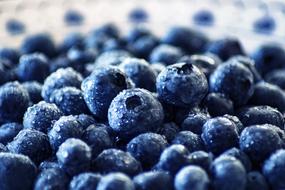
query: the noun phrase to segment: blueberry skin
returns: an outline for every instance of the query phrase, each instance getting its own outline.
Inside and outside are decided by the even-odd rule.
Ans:
[[[166,68],[165,65],[164,65],[160,63],[154,63],[150,65],[152,69],[153,69],[156,74],[157,77],[158,75],[158,74]]]
[[[237,128],[235,124],[228,119],[223,117],[218,117],[210,119],[204,124],[203,128],[203,132],[201,136],[205,145],[206,149],[215,154],[219,154],[228,149],[237,146],[238,144],[239,137]]]
[[[53,123],[52,127],[48,133],[49,140],[52,148],[54,153],[55,152],[57,151],[59,146],[66,140],[69,138],[79,138],[81,137],[83,132],[80,124],[74,116],[62,116],[60,119]]]
[[[28,81],[30,82],[26,82],[22,83],[22,85],[27,91],[29,95],[30,99],[30,101],[33,103],[31,104],[35,104],[41,101],[42,100],[41,93],[42,89],[42,85],[39,83],[35,81]]]
[[[134,23],[138,23],[145,22],[148,20],[148,13],[143,8],[137,7],[139,8],[136,8],[130,11],[130,12],[128,16],[129,20]]]
[[[202,151],[196,151],[189,154],[189,159],[190,165],[193,165],[198,166],[202,168],[206,171],[208,172],[210,168],[211,162],[212,164],[213,158],[214,156],[210,153],[209,153]]]
[[[160,157],[159,161],[155,167],[155,169],[166,171],[170,172],[173,176],[174,175],[183,167],[190,164],[189,153],[189,152],[185,146],[177,144],[174,144],[165,149],[160,156]]]
[[[80,33],[76,33],[70,33],[65,36],[63,40],[60,44],[58,48],[60,53],[63,54],[63,53],[67,53],[69,49],[73,48],[84,49],[84,36]]]
[[[262,170],[263,174],[267,180],[270,185],[272,189],[276,190],[280,189],[284,189],[285,187],[284,170],[285,172],[285,150],[283,149],[281,150],[279,150],[272,154],[265,162]]]
[[[14,19],[11,19],[7,20],[7,21],[5,25],[7,32],[11,35],[17,35],[21,34],[25,32],[25,26],[21,21]]]
[[[203,51],[204,48],[208,41],[208,39],[202,34],[194,31],[188,28],[179,26],[175,26],[175,27],[170,28],[162,38],[162,43],[164,43],[179,47],[186,51],[188,54],[192,54]]]
[[[98,184],[102,177],[100,174],[98,174],[86,172],[87,173],[82,173],[78,175],[73,177],[69,185],[69,190],[93,190],[97,188]]]
[[[108,51],[103,53],[98,56],[94,64],[96,68],[100,67],[101,68],[109,66],[116,66],[120,64],[127,58],[132,57],[129,52],[128,52],[124,50],[111,50],[113,51]]]
[[[120,92],[112,101],[108,111],[108,118],[109,124],[112,129],[117,132],[119,136],[126,137],[132,136],[149,131],[154,131],[162,124],[164,116],[163,109],[160,103],[149,91],[143,89],[136,88],[130,89]]]
[[[176,63],[181,58],[183,54],[182,50],[176,47],[170,45],[162,44],[160,45],[159,45],[153,49],[149,56],[149,60],[151,63],[160,62],[166,65],[170,65]]]
[[[67,53],[67,57],[70,61],[70,66],[77,71],[83,74],[84,74],[85,70],[85,65],[88,63],[94,62],[96,56],[95,51],[91,50],[82,50],[78,48],[71,48]]]
[[[32,54],[24,55],[20,58],[18,67],[17,68],[17,72],[18,78],[22,81],[36,81],[42,83],[49,73],[49,64],[46,58],[43,54],[35,53]]]
[[[37,169],[33,162],[26,156],[21,155],[12,153],[0,153],[0,189],[3,190],[25,190],[32,189],[36,175]]]
[[[239,135],[245,127],[242,122],[241,122],[237,116],[229,115],[230,114],[226,114],[222,117],[224,117],[228,119],[236,125]]]
[[[230,98],[233,102],[235,107],[241,106],[247,103],[248,99],[252,96],[254,89],[253,76],[249,69],[242,64],[239,60],[235,59],[232,59],[220,65],[217,68],[212,74],[210,77],[209,86],[211,92],[221,93]]]
[[[23,41],[20,48],[22,53],[25,54],[37,53],[36,52],[42,53],[48,57],[54,57],[56,54],[56,48],[53,40],[49,34],[43,33],[37,33],[39,34],[34,34],[26,37]]]
[[[147,28],[143,26],[142,26],[138,25],[140,26],[135,26],[130,29],[127,33],[125,37],[125,38],[129,44],[131,44],[138,40],[138,39],[142,38],[146,36],[150,36],[152,35],[150,30]]]
[[[90,115],[82,114],[78,114],[80,115],[76,115],[74,116],[80,124],[82,129],[85,130],[91,125],[97,123],[97,121]]]
[[[40,173],[38,175],[34,185],[34,190],[58,190],[67,189],[69,180],[67,175],[60,169],[51,168],[51,169],[44,170]]]
[[[184,120],[181,124],[181,130],[186,131],[190,131],[194,133],[199,135],[202,134],[202,130],[203,126],[210,117],[208,114],[202,113],[190,113]]]
[[[103,177],[102,178],[98,184],[97,189],[98,190],[118,190],[116,189],[125,190],[135,190],[135,187],[132,181],[129,177],[122,173],[116,172],[112,173],[111,173]]]
[[[173,190],[173,181],[172,176],[168,173],[164,171],[150,171],[148,172],[144,172],[134,177],[133,179],[134,185],[135,183],[136,190],[156,190],[160,189],[167,190]]]
[[[208,90],[208,85],[207,80],[204,74],[195,66],[190,64],[184,63],[179,63],[169,66],[158,75],[156,82],[156,86],[159,99],[167,103],[180,107],[193,107],[199,104],[206,94]]]
[[[81,88],[83,92],[84,99],[88,107],[92,114],[101,119],[106,120],[108,109],[110,105],[112,100],[122,91],[131,87],[131,82],[127,76],[121,71],[117,68],[113,67],[106,67],[104,68],[98,68],[93,71],[91,75],[86,78],[82,83]]]
[[[223,94],[219,93],[209,93],[205,98],[203,101],[203,105],[207,110],[211,116],[215,117],[217,116],[221,116],[225,114],[233,114],[234,111],[233,102]]]
[[[247,174],[247,181],[246,190],[269,190],[269,188],[267,182],[265,178],[260,172],[256,171],[252,171]]]
[[[81,25],[83,23],[84,19],[83,15],[78,11],[76,10],[69,10],[65,13],[64,17],[64,21],[66,25],[70,26],[77,25]]]
[[[267,44],[259,47],[251,56],[254,60],[256,69],[258,70],[261,75],[265,75],[265,74],[277,69],[283,68],[284,67],[283,64],[285,60],[284,52],[283,48],[276,44]]]
[[[83,79],[80,73],[77,72],[71,68],[65,68],[63,69],[59,69],[56,71],[50,74],[45,80],[43,85],[41,94],[44,100],[48,102],[49,102],[49,99],[54,90],[69,86],[78,88],[79,90]]]
[[[57,162],[53,161],[46,160],[46,161],[41,162],[38,167],[39,171],[42,171],[50,169],[57,169],[62,170]],[[54,156],[53,158],[50,160],[53,160]]]
[[[51,128],[52,122],[58,120],[63,114],[55,104],[52,104],[42,101],[28,108],[24,115],[23,122],[24,128],[29,128],[37,130],[46,133]]]
[[[197,166],[186,166],[179,171],[175,177],[175,189],[178,190],[190,190],[188,189],[195,190],[206,190],[209,188],[210,180],[206,172],[201,168]]]
[[[269,106],[255,106],[251,107],[247,107],[243,108],[238,112],[238,116],[240,120],[243,124],[245,126],[257,125],[266,124],[271,124],[277,126],[281,129],[284,129],[284,119],[282,114],[276,109]]]
[[[244,152],[237,148],[233,148],[226,150],[223,154],[222,152],[223,157],[225,155],[234,157],[240,161],[243,165],[247,172],[250,172],[252,168],[252,166],[251,162],[249,158]]]
[[[244,190],[246,186],[246,179],[247,181],[246,171],[240,161],[233,157],[229,156],[221,156],[217,158],[216,158],[212,164],[211,167],[212,185],[214,190],[230,190],[228,189],[235,190]]]
[[[285,90],[285,70],[283,69],[278,69],[280,70],[275,70],[266,74],[265,77],[265,81],[271,84],[278,86],[282,89]]]
[[[69,138],[60,145],[57,152],[56,151],[56,156],[60,167],[68,174],[71,176],[77,175],[78,174],[89,169],[90,169],[91,161],[92,156],[91,149],[86,143],[79,139],[73,138]]]
[[[149,63],[142,59],[132,58],[128,58],[130,59],[125,59],[120,65],[119,67],[134,83],[137,88],[142,88],[150,91],[153,92],[156,90],[156,75],[154,71],[150,66]]]
[[[231,57],[237,55],[243,55],[245,54],[242,46],[238,40],[233,38],[224,38],[226,39],[222,39],[215,41],[211,42],[206,49],[206,52],[212,53],[218,56],[224,61],[228,60]]]
[[[94,158],[95,159],[103,150],[111,148],[113,145],[113,141],[109,135],[105,127],[100,126],[100,125],[96,124],[88,127],[84,132],[82,136],[82,140],[88,144],[92,150],[92,158]]]
[[[202,150],[204,149],[204,145],[202,140],[199,135],[192,133],[194,132],[188,131],[182,131],[178,133],[177,133],[171,143],[174,144],[181,144],[185,146],[188,150],[190,153],[198,150]]]
[[[1,47],[0,50],[0,59],[2,60],[6,60],[10,61],[13,65],[19,64],[18,63],[20,56],[20,52],[16,49],[11,48],[7,47]]]
[[[9,151],[9,152],[14,153],[25,155],[29,157],[35,164],[38,164],[44,160],[50,157],[52,152],[48,137],[47,135],[39,131],[32,129],[22,129],[18,134],[14,139],[14,140],[9,143],[8,143],[7,147]]]
[[[65,87],[54,91],[50,97],[50,102],[56,104],[61,111],[66,115],[75,115],[83,113],[88,114],[89,112],[88,108],[84,100],[82,91],[74,87]]]
[[[137,57],[146,59],[146,61],[149,57],[151,53],[159,43],[158,38],[151,35],[145,35],[147,36],[143,36],[137,39],[136,41],[129,45],[129,51],[134,55]],[[163,59],[162,57],[161,59]]]
[[[67,55],[61,55],[63,56],[59,56],[51,60],[50,61],[50,73],[52,73],[56,71],[61,68],[66,68],[71,67],[72,69],[72,64],[71,60],[70,60],[65,56]]]
[[[270,15],[265,15],[258,19],[253,23],[253,27],[256,32],[265,33],[269,34],[270,33],[274,31],[276,27],[276,23],[273,17],[269,16]]]
[[[198,12],[194,14],[193,19],[193,20],[196,24],[208,26],[212,25],[214,21],[214,16],[212,12],[208,10],[199,10]]]
[[[279,136],[276,130],[272,129],[272,125],[268,124],[265,124],[261,125],[254,125],[246,128],[242,131],[239,142],[240,148],[243,151],[249,156],[253,163],[258,165],[259,163],[263,161],[271,155],[272,153],[281,148],[282,144],[282,141]]]
[[[117,149],[106,149],[100,154],[99,154],[97,158],[93,161],[93,169],[102,173],[121,172],[126,174],[130,176],[132,176],[136,175],[141,172],[142,168],[140,162],[138,161],[130,154],[121,150]]]
[[[174,138],[176,134],[180,131],[179,127],[173,122],[169,122],[171,123],[165,123],[160,127],[158,128],[156,132],[159,134],[164,136],[168,142],[171,142]]]
[[[285,94],[282,89],[281,89],[277,86],[264,82],[259,82],[261,83],[257,83],[254,87],[254,92],[248,103],[252,105],[267,105],[277,109],[281,112],[283,113],[285,110]]]
[[[14,123],[6,123],[0,126],[0,143],[4,144],[5,145],[13,140],[16,135],[23,129],[23,125],[22,124],[13,122]]]
[[[29,95],[27,91],[16,81],[17,82],[9,82],[5,84],[0,87],[0,123],[5,122],[13,122],[22,121],[23,116],[25,112],[29,105]]]
[[[135,158],[139,161],[140,161],[143,167],[145,168],[149,168],[156,164],[159,159],[160,156],[163,151],[168,145],[167,141],[166,141],[165,137],[158,134],[152,133],[145,133],[137,136],[130,141],[127,145],[126,150]]]

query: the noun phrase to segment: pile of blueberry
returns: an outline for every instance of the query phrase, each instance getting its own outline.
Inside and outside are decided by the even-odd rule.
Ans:
[[[172,27],[160,38],[144,27],[135,27],[125,35],[121,35],[117,27],[112,24],[106,24],[85,35],[74,33],[67,35],[61,44],[56,44],[48,34],[34,34],[26,38],[19,49],[4,47],[0,49],[0,190],[9,190],[152,190],[285,190],[285,134],[284,130],[285,96],[285,51],[276,44],[265,44],[250,55],[246,54],[238,40],[233,38],[228,38],[212,41],[202,34],[185,27]]]

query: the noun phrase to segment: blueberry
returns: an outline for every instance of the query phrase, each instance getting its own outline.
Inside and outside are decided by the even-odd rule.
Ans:
[[[130,154],[121,150],[117,149],[105,149],[102,153],[98,155],[98,156],[93,162],[93,170],[94,168],[96,172],[97,171],[104,173],[117,172],[122,172],[130,176],[133,176],[141,172],[141,165],[139,161],[138,161]]]
[[[78,11],[76,10],[69,10],[65,13],[64,17],[64,21],[66,24],[66,25],[70,26],[77,25],[81,25],[83,23],[84,19],[83,15]]]
[[[62,113],[55,104],[52,104],[42,101],[40,102],[30,107],[29,107],[24,115],[23,122],[24,128],[29,128],[38,130],[45,133],[51,128],[52,122],[52,121],[57,120],[63,115]]]
[[[284,173],[285,171],[285,150],[283,149],[281,150],[279,150],[272,154],[265,162],[263,166],[263,174],[266,178],[272,189],[276,190],[280,189],[284,189],[285,185]]]
[[[22,124],[13,122],[14,123],[6,123],[0,126],[0,143],[4,144],[5,145],[9,142],[11,142],[18,133],[23,129],[23,125]]]
[[[129,153],[141,163],[144,168],[149,168],[156,164],[159,159],[160,155],[167,146],[168,144],[164,136],[158,135],[160,134],[150,133],[145,133],[139,135],[134,138],[128,143],[126,148]]]
[[[37,33],[39,34],[34,34],[26,37],[23,41],[21,45],[21,52],[24,54],[29,54],[39,52],[37,53],[42,53],[48,57],[54,57],[56,54],[56,48],[53,40],[49,34],[41,33]]]
[[[254,105],[267,105],[277,109],[281,112],[283,113],[285,110],[285,95],[284,91],[277,86],[264,82],[259,82],[261,83],[257,83],[254,87],[254,92],[248,103]]]
[[[146,35],[139,38],[131,44],[129,46],[130,52],[137,57],[141,58],[148,59],[150,55],[153,50],[159,43],[158,38],[152,35]],[[162,60],[163,58],[161,57],[160,59]]]
[[[123,61],[120,65],[120,67],[125,74],[132,80],[137,88],[143,88],[153,92],[156,88],[155,83],[156,85],[156,75],[154,71],[150,66],[149,63],[142,59],[132,58],[131,58]]]
[[[0,143],[0,152],[8,152],[8,150],[6,146],[4,144]]]
[[[33,103],[31,104],[35,104],[41,101],[42,100],[41,93],[42,89],[42,85],[39,83],[35,81],[28,81],[30,82],[26,82],[22,83],[22,85],[27,91],[29,95],[30,99],[30,101]]]
[[[196,134],[200,135],[202,132],[202,130],[203,126],[210,117],[209,115],[201,112],[197,113],[190,113],[184,120],[181,124],[181,130],[188,131],[190,131]]]
[[[237,59],[232,59],[220,65],[217,68],[212,74],[210,77],[209,87],[211,92],[216,92],[224,94],[232,100],[234,104],[234,106],[240,106],[246,104],[248,100],[252,95],[254,90],[253,80],[253,76],[250,70],[245,66]]]
[[[174,175],[183,167],[190,164],[189,152],[185,146],[176,144],[174,145],[172,145],[165,149],[160,156],[160,157],[159,161],[155,167],[155,169],[167,171]]]
[[[148,91],[143,89],[136,88],[132,89],[125,90],[118,94],[112,101],[108,111],[108,118],[109,124],[112,129],[117,132],[119,136],[130,137],[142,133],[149,131],[155,131],[162,124],[164,116],[162,107],[158,100]]]
[[[65,87],[54,91],[50,97],[50,101],[58,106],[59,109],[66,115],[76,115],[82,113],[89,113],[88,107],[87,106],[84,100],[82,91],[74,87]]]
[[[131,57],[130,53],[126,51],[122,50],[111,50],[113,51],[108,51],[103,53],[98,56],[94,64],[95,64],[95,67],[99,67],[102,68],[108,66],[116,66],[120,64],[127,58]]]
[[[170,45],[162,44],[153,49],[149,57],[149,59],[151,63],[160,62],[166,65],[170,65],[176,63],[182,57],[183,53],[179,48]]]
[[[34,190],[58,190],[67,189],[69,180],[66,174],[60,169],[57,169],[53,168],[51,169],[43,170],[42,172],[38,174],[37,178],[34,185]]]
[[[219,93],[209,93],[205,98],[203,101],[203,105],[207,110],[211,116],[215,117],[217,116],[221,116],[225,114],[233,114],[234,109],[233,104],[233,102],[223,94]]]
[[[188,189],[195,190],[206,190],[208,189],[210,184],[210,180],[206,172],[201,168],[197,166],[186,166],[179,171],[175,177],[175,189],[178,190],[190,190]]]
[[[204,124],[203,129],[202,138],[205,145],[208,150],[215,154],[219,154],[228,149],[237,146],[238,144],[239,137],[236,125],[228,119],[223,117],[218,117],[210,119]]]
[[[26,156],[21,155],[12,153],[0,153],[0,189],[3,190],[24,190],[31,189],[33,188],[33,184],[36,177],[37,168],[36,167],[32,161]]]
[[[52,169],[56,169],[57,171],[57,169],[62,170],[57,162],[48,160],[44,160],[46,161],[41,162],[39,165],[38,169],[41,171]],[[51,160],[53,160],[54,157],[53,156]]]
[[[103,120],[106,120],[108,109],[112,100],[123,90],[131,87],[132,86],[131,82],[127,76],[121,71],[117,68],[113,67],[106,67],[104,68],[98,68],[93,71],[92,74],[83,81],[81,86],[82,92],[83,90],[84,99],[90,111],[97,117]]]
[[[174,122],[169,122],[171,123],[166,123],[162,125],[162,126],[157,129],[157,133],[164,136],[167,140],[169,142],[170,142],[174,139],[175,135],[179,132],[180,129],[178,127]]]
[[[202,168],[206,171],[208,171],[210,168],[211,162],[212,164],[213,158],[214,156],[210,153],[209,153],[202,151],[196,151],[189,154],[189,159],[190,165],[194,165],[198,166]]]
[[[132,181],[129,177],[122,173],[116,172],[115,173],[111,173],[103,177],[102,178],[99,182],[97,188],[97,190],[118,190],[116,189],[125,190],[135,190],[135,187]]]
[[[80,124],[74,116],[63,116],[53,124],[52,127],[48,133],[48,135],[50,142],[52,148],[54,152],[56,152],[58,148],[63,142],[69,138],[79,138],[81,137],[83,132]]]
[[[98,184],[102,177],[101,175],[93,173],[85,172],[87,173],[82,173],[76,176],[74,176],[69,185],[69,190],[95,190],[97,188]]]
[[[25,130],[21,130],[18,134],[14,139],[14,140],[9,143],[8,142],[7,148],[8,148],[10,152],[25,155],[29,157],[34,163],[38,164],[42,161],[50,157],[52,152],[48,137],[47,135],[39,131],[32,129],[23,129]]]
[[[48,62],[46,58],[43,54],[35,53],[27,55],[22,55],[19,61],[19,64],[17,68],[17,72],[18,76],[21,81],[34,81],[43,82],[46,77],[48,76],[49,72],[49,66]]]
[[[199,33],[188,28],[187,27],[175,26],[176,27],[171,27],[162,38],[162,42],[168,44],[182,48],[184,50],[190,54],[191,54],[203,51],[204,48],[208,40],[203,34]]]
[[[84,132],[82,137],[83,141],[84,141],[89,145],[92,150],[92,158],[96,158],[103,150],[110,148],[113,146],[113,141],[109,135],[106,129],[106,126],[100,126],[100,124],[96,124],[94,125],[90,125]]]
[[[156,83],[156,86],[159,99],[167,103],[180,107],[193,107],[199,104],[206,94],[208,90],[208,85],[207,80],[204,74],[195,66],[191,64],[183,63],[179,63],[169,66],[158,75]]]
[[[77,71],[81,73],[84,73],[85,71],[85,65],[88,63],[94,62],[96,55],[94,51],[92,50],[81,50],[77,48],[71,48],[67,53],[67,57],[70,61],[70,66]]]
[[[61,53],[67,53],[69,49],[73,48],[84,49],[84,36],[82,34],[78,33],[70,33],[65,36],[63,40],[60,44],[58,48]]]
[[[132,9],[129,14],[128,16],[130,21],[136,23],[146,22],[148,19],[148,13],[143,8],[139,7],[138,8]]]
[[[82,80],[82,76],[79,73],[75,71],[71,68],[66,68],[64,69],[59,69],[53,73],[48,76],[45,80],[42,88],[42,92],[41,94],[44,99],[44,100],[48,102],[50,97],[54,90],[69,86],[73,87],[80,88],[81,83],[83,79]]]
[[[261,16],[263,17],[257,19],[253,24],[253,27],[255,31],[262,33],[269,33],[273,32],[276,27],[276,24],[274,18],[268,15],[264,16]]]
[[[181,144],[185,146],[188,150],[189,152],[193,152],[198,150],[202,150],[204,147],[203,141],[202,140],[199,135],[195,134],[190,131],[180,131],[182,132],[177,133],[171,143],[174,144]]]
[[[89,169],[90,169],[91,161],[91,155],[92,157],[91,149],[86,143],[78,139],[73,138],[69,138],[60,145],[56,154],[57,159],[60,166],[65,172],[72,176],[73,176]]]
[[[20,52],[16,49],[5,47],[1,47],[0,50],[0,59],[2,60],[6,60],[10,61],[13,65],[19,64],[18,63],[20,56]]]
[[[277,69],[284,68],[283,63],[285,60],[285,55],[284,51],[282,47],[276,44],[267,44],[261,46],[252,54],[252,58],[253,58],[255,62],[255,66],[261,75],[265,75],[265,74]]]
[[[84,114],[78,114],[80,115],[76,115],[74,116],[80,124],[82,129],[84,129],[84,130],[88,128],[91,125],[97,123],[97,122],[92,116]]]
[[[125,39],[116,39],[112,38],[107,40],[103,43],[103,46],[101,51],[104,52],[116,50],[124,50],[126,49],[126,45],[127,43]]]
[[[213,189],[218,190],[230,190],[228,189],[235,190],[241,190],[245,189],[246,185],[246,171],[240,161],[233,157],[229,156],[221,156],[217,158],[216,158],[212,164],[211,169],[212,183]]]
[[[4,84],[5,83],[10,81],[14,81],[18,80],[18,78],[16,70],[17,70],[15,66],[12,63],[12,62],[6,59],[0,59],[0,74],[1,76],[0,81],[0,85]]]
[[[21,21],[14,19],[11,19],[7,20],[7,21],[5,26],[7,31],[10,35],[16,35],[21,34],[25,32],[25,26]]]
[[[221,155],[225,155],[234,157],[240,161],[243,165],[247,172],[251,171],[252,167],[251,162],[248,156],[244,152],[237,148],[232,148],[227,150]]]
[[[214,21],[214,16],[212,12],[208,10],[199,10],[199,11],[195,13],[193,17],[193,21],[197,24],[202,25],[212,25]]]
[[[156,190],[160,189],[167,190],[173,190],[173,180],[171,175],[166,172],[162,171],[150,171],[148,172],[144,172],[134,177],[133,179],[134,185],[135,183],[136,190]]]
[[[206,52],[209,52],[214,54],[218,56],[224,61],[225,61],[231,57],[237,55],[243,55],[245,54],[242,46],[238,40],[234,38],[224,38],[226,39],[222,39],[211,42],[206,49]]]
[[[240,110],[238,114],[238,116],[240,120],[243,124],[245,126],[257,125],[264,124],[271,124],[277,126],[282,129],[284,129],[284,119],[282,114],[276,109],[269,106],[255,106],[251,107],[246,107]]]
[[[157,77],[158,75],[158,74],[166,68],[165,65],[164,65],[160,63],[154,63],[150,65],[151,67],[154,71],[156,75]]]
[[[260,172],[256,171],[252,171],[247,174],[247,181],[246,190],[269,190],[269,188],[267,182],[265,178]]]
[[[263,161],[275,151],[281,148],[282,143],[280,138],[276,130],[272,129],[272,125],[268,124],[263,124],[265,125],[254,125],[246,128],[242,131],[239,144],[240,144],[240,149],[245,152],[256,165]]]
[[[139,25],[139,26],[134,27],[130,29],[127,33],[126,37],[125,37],[128,43],[131,44],[138,40],[138,39],[142,38],[146,36],[150,36],[151,35],[151,31],[147,28]]]
[[[61,55],[63,56],[59,56],[55,58],[50,61],[50,73],[52,73],[56,71],[61,68],[63,68],[72,67],[72,63],[71,60],[70,60],[65,56],[67,55]]]
[[[283,69],[279,69],[281,70],[275,70],[266,74],[265,79],[266,82],[270,83],[279,87],[283,90],[285,90],[285,70]]]
[[[105,24],[104,24],[97,28],[93,31],[93,34],[98,36],[100,37],[104,36],[104,35],[109,37],[112,38],[119,38],[119,30],[115,24],[111,23],[107,23]]]
[[[0,87],[0,122],[12,122],[21,121],[25,112],[29,105],[29,95],[27,91],[17,82],[8,82]]]
[[[233,122],[236,126],[239,134],[240,134],[245,127],[242,122],[241,122],[237,116],[235,116],[226,114],[222,117],[224,117],[228,119]]]

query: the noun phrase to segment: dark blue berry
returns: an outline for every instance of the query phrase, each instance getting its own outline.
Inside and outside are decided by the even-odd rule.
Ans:
[[[92,116],[84,114],[78,114],[80,115],[76,115],[74,116],[80,124],[83,130],[87,129],[90,125],[97,123],[97,122]]]
[[[171,142],[174,138],[175,136],[180,130],[177,125],[173,122],[169,122],[171,123],[165,123],[160,127],[158,128],[156,132],[161,135],[162,135],[166,138],[168,142]]]
[[[269,187],[267,182],[265,178],[260,172],[256,171],[252,171],[247,174],[247,181],[246,190],[269,190]]]
[[[98,184],[102,177],[101,175],[93,173],[85,172],[87,173],[82,173],[76,176],[74,176],[69,185],[69,190],[95,190],[97,188]]]
[[[279,69],[281,70],[275,70],[266,74],[265,79],[265,81],[274,85],[278,86],[282,89],[285,90],[285,70],[283,69]]]
[[[84,49],[84,36],[82,34],[78,33],[70,33],[66,35],[61,43],[58,48],[59,48],[60,53],[67,53],[69,49],[73,48]]]
[[[200,135],[202,132],[202,130],[203,126],[210,117],[209,115],[201,112],[197,113],[189,113],[188,115],[181,124],[181,130],[188,131],[190,131],[196,134]]]
[[[206,190],[208,189],[210,184],[210,180],[206,172],[201,168],[197,166],[186,166],[179,171],[175,177],[175,189],[178,190]]]
[[[41,93],[42,89],[42,85],[39,83],[35,81],[28,81],[30,82],[26,82],[22,83],[22,85],[27,91],[29,95],[30,99],[30,101],[33,103],[31,104],[35,104],[41,101],[42,100]]]
[[[52,104],[42,101],[28,108],[24,116],[23,121],[24,128],[29,128],[37,130],[46,133],[51,128],[52,122],[57,120],[63,115],[62,113],[55,104]]]
[[[150,54],[155,47],[159,44],[159,42],[157,38],[151,35],[146,35],[139,38],[131,44],[129,46],[130,52],[137,57],[147,59],[149,58]],[[162,57],[161,59],[163,59]]]
[[[126,37],[125,37],[128,43],[131,44],[138,40],[138,39],[142,38],[146,36],[150,36],[152,35],[150,30],[147,28],[143,26],[139,26],[141,25],[137,26],[136,26],[132,28],[127,32]]]
[[[263,17],[257,19],[253,24],[253,27],[255,31],[262,33],[270,33],[274,31],[276,27],[276,23],[273,17],[272,17],[268,15],[264,16],[261,16]]]
[[[99,67],[101,68],[109,66],[116,66],[120,64],[127,58],[131,57],[130,53],[126,51],[122,50],[111,50],[113,51],[108,51],[103,53],[98,56],[94,64],[95,64],[95,67]]]
[[[11,19],[7,20],[7,21],[5,26],[7,31],[10,35],[16,35],[21,34],[25,32],[25,26],[21,21],[14,19]]]
[[[163,121],[164,116],[162,107],[160,103],[149,91],[143,89],[135,88],[131,89],[125,90],[118,94],[112,101],[108,111],[108,119],[110,127],[120,135],[118,136],[126,137],[133,136],[142,133],[150,131],[154,131],[159,128]]]
[[[122,172],[130,176],[132,176],[137,175],[140,171],[141,173],[141,165],[139,161],[138,161],[130,154],[121,150],[117,149],[105,149],[102,153],[98,155],[98,156],[93,162],[93,169],[100,172],[104,173],[117,172]]]
[[[209,171],[211,163],[212,163],[213,159],[214,156],[210,153],[209,153],[202,151],[196,151],[189,154],[189,159],[190,165],[194,165],[198,166],[202,168],[206,171]]]
[[[183,63],[179,63],[169,66],[158,75],[156,85],[158,96],[159,99],[169,104],[180,107],[193,107],[199,104],[206,94],[208,90],[208,85],[207,80],[204,74],[195,66],[191,64]]]
[[[6,123],[0,126],[0,143],[4,144],[5,145],[13,140],[19,132],[23,129],[23,125],[19,123],[15,123],[16,122],[12,123]]]
[[[171,143],[174,144],[181,144],[185,146],[188,150],[189,152],[193,152],[195,151],[204,149],[204,145],[202,140],[200,136],[190,131],[182,131],[178,133],[177,133]]]
[[[209,93],[205,98],[203,101],[203,105],[207,110],[211,116],[215,117],[217,116],[221,116],[225,114],[233,114],[234,110],[233,103],[229,98],[225,97],[225,95],[220,93]]]
[[[115,173],[111,173],[103,177],[102,178],[99,182],[97,188],[97,190],[119,190],[117,189],[124,190],[135,190],[135,187],[132,181],[129,177],[122,173],[116,172]]]
[[[6,47],[2,47],[1,49],[0,47],[0,59],[3,60],[3,59],[6,60],[10,61],[13,65],[19,64],[18,63],[20,56],[20,52],[16,49]]]
[[[170,45],[162,44],[154,48],[149,57],[150,62],[153,63],[160,62],[166,65],[170,65],[176,63],[182,57],[183,53],[179,48]]]
[[[70,61],[70,66],[75,70],[81,73],[84,73],[85,71],[85,65],[88,63],[93,63],[95,59],[96,55],[94,51],[92,50],[83,50],[76,48],[71,48],[67,53],[67,57]]]
[[[148,13],[143,8],[139,7],[138,8],[132,9],[129,14],[128,17],[131,22],[137,23],[146,22],[148,19]]]
[[[83,15],[78,11],[76,10],[71,10],[73,9],[69,10],[65,13],[64,17],[64,21],[66,24],[66,25],[70,26],[77,25],[81,25],[83,23],[84,19]]]
[[[233,122],[236,126],[239,134],[240,134],[245,127],[242,122],[241,122],[237,116],[235,116],[226,114],[222,117],[224,117],[228,119]]]
[[[67,55],[62,55],[64,56],[59,56],[54,59],[53,58],[50,62],[50,73],[52,73],[56,71],[61,68],[73,67],[71,66],[73,66],[71,60],[70,60],[65,56]]]
[[[212,12],[208,10],[199,10],[199,11],[195,13],[193,17],[193,21],[197,24],[202,25],[212,25],[214,21],[214,16]]]

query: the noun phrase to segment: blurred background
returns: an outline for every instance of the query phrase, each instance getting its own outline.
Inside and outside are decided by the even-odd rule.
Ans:
[[[215,39],[227,36],[239,37],[247,51],[252,51],[255,47],[261,43],[270,42],[275,42],[285,46],[285,0],[267,0],[263,1],[257,0],[0,0],[0,44],[12,47],[18,47],[22,39],[27,35],[40,32],[49,32],[57,42],[64,37],[67,33],[74,32],[80,32],[84,34],[97,27],[103,24],[111,22],[118,25],[122,33],[126,32],[135,25],[143,25],[149,28],[158,35],[162,35],[168,27],[175,25],[183,25],[207,34],[211,38]]]

